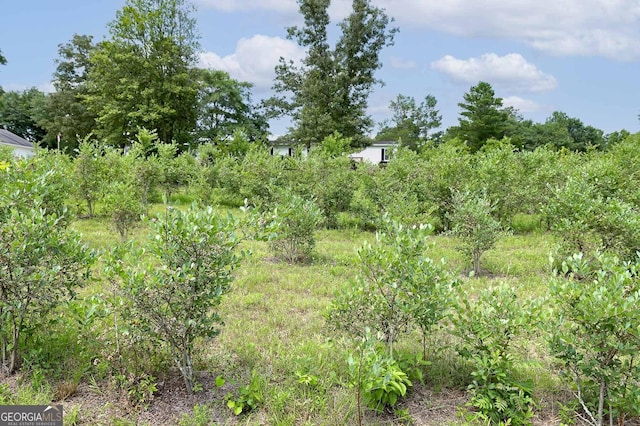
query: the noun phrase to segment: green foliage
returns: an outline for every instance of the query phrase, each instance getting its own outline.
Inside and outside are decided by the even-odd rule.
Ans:
[[[326,0],[301,0],[298,5],[305,24],[301,27],[291,27],[287,29],[289,38],[306,50],[306,56],[299,67],[282,59],[276,69],[274,89],[277,95],[267,101],[273,115],[290,115],[295,123],[289,138],[309,147],[337,131],[345,137],[353,138],[354,143],[361,144],[365,139],[365,134],[371,126],[371,119],[366,114],[367,99],[373,86],[379,81],[373,75],[381,66],[379,55],[382,48],[393,44],[394,35],[397,30],[388,28],[391,21],[382,9],[373,6],[369,0],[353,1],[351,13],[340,23],[340,34],[334,48],[329,45],[328,27],[330,22],[328,10],[330,1]]]
[[[251,103],[251,83],[238,81],[231,78],[227,72],[220,70],[198,69],[193,70],[197,77],[199,86],[198,91],[198,100],[199,118],[196,133],[199,139],[224,145],[238,132],[246,134],[249,140],[254,141],[265,137],[266,120],[258,113]]]
[[[206,405],[196,404],[193,408],[192,412],[183,414],[180,419],[178,423],[179,426],[209,426],[215,424],[212,418],[212,411],[210,407]]]
[[[397,362],[385,352],[384,354],[369,345],[364,347],[356,360],[351,353],[348,359],[348,364],[351,383],[359,388],[365,404],[371,409],[381,413],[384,409],[394,407],[398,401],[406,396],[408,388],[413,386],[406,373],[401,370]]]
[[[539,232],[544,230],[544,224],[541,215],[520,213],[516,213],[513,217],[511,221],[510,229],[515,233],[522,234],[534,232]]]
[[[545,213],[551,229],[560,241],[559,256],[568,256],[574,253],[582,253],[586,256],[593,256],[597,250],[605,250],[626,259],[631,259],[640,248],[640,213],[637,207],[614,197],[607,197],[583,176],[570,176],[564,185],[555,188],[553,195],[545,209]]]
[[[305,262],[312,258],[315,247],[315,239],[314,234],[321,220],[322,215],[314,200],[306,200],[299,196],[288,191],[281,191],[279,198],[278,206],[274,212],[274,216],[278,224],[276,230],[277,236],[270,242],[270,246],[276,257],[290,263]]]
[[[574,151],[586,151],[589,147],[594,147],[598,148],[604,146],[604,132],[591,126],[585,126],[580,119],[569,117],[565,112],[554,111],[551,116],[547,119],[547,124],[555,124],[566,130],[569,136],[568,145],[563,145],[555,144],[558,148],[562,147]]]
[[[492,215],[495,205],[483,195],[466,192],[458,192],[453,195],[452,203],[453,207],[451,212],[448,216],[451,228],[449,233],[460,240],[459,250],[472,261],[473,273],[476,277],[480,272],[480,259],[483,253],[492,248],[503,233],[501,225]]]
[[[393,356],[393,343],[412,325],[417,325],[425,336],[430,330],[446,313],[453,280],[428,258],[424,256],[426,236],[430,230],[426,227],[407,228],[387,218],[384,230],[376,234],[375,243],[365,243],[358,252],[360,271],[358,277],[335,296],[328,313],[328,320],[331,327],[338,330],[342,330],[363,339],[370,329],[388,344],[390,356]]]
[[[104,209],[106,214],[110,216],[113,225],[119,234],[122,241],[126,241],[130,230],[134,228],[140,221],[144,208],[138,196],[134,187],[131,183],[119,182],[113,182],[107,187],[104,199]]]
[[[436,108],[437,101],[433,95],[427,95],[422,103],[418,105],[413,97],[400,94],[390,102],[390,109],[393,113],[392,120],[392,126],[385,125],[376,136],[375,140],[389,140],[398,141],[401,145],[417,152],[430,138],[430,131],[441,126],[442,116]]]
[[[80,142],[74,163],[73,180],[73,192],[76,197],[86,202],[89,217],[93,217],[95,205],[101,198],[104,182],[104,177],[102,159],[103,152],[95,142],[85,140]]]
[[[139,377],[132,375],[117,375],[116,378],[117,386],[122,389],[126,390],[128,399],[133,406],[148,409],[150,404],[154,398],[157,391],[157,380],[154,376],[144,373]]]
[[[50,312],[73,298],[75,289],[83,284],[92,256],[86,247],[81,244],[79,235],[67,229],[63,220],[54,214],[47,214],[36,198],[31,208],[26,210],[10,209],[0,221],[0,318],[2,322],[0,327],[2,351],[2,366],[4,371],[11,373],[16,369],[21,349],[21,333],[28,328],[35,328],[48,322]]]
[[[38,124],[46,129],[48,146],[52,149],[58,148],[63,152],[71,154],[77,149],[82,141],[86,141],[92,133],[95,126],[95,114],[91,113],[83,101],[87,94],[87,80],[91,67],[90,56],[95,49],[92,36],[74,34],[72,38],[68,43],[58,45],[58,57],[55,61],[56,69],[53,75],[52,82],[56,90],[48,95],[41,115],[38,119]],[[60,141],[56,140],[60,134]]]
[[[344,154],[352,151],[351,144],[352,140],[350,139],[352,138],[344,137],[336,130],[334,133],[325,137],[316,151],[322,152],[323,157],[328,158],[333,158],[344,155]]]
[[[639,373],[637,356],[640,351],[640,340],[638,336],[640,290],[638,276],[640,261],[622,262],[610,255],[597,254],[592,262],[578,253],[563,262],[561,271],[567,278],[558,277],[551,282],[550,291],[554,314],[549,324],[550,334],[550,345],[553,355],[561,361],[564,377],[574,385],[575,393],[584,414],[590,424],[602,425],[606,418],[615,419],[618,424],[623,424],[626,418],[639,416],[640,389],[637,379]]]
[[[210,208],[202,210],[193,205],[185,211],[168,208],[164,216],[156,220],[144,221],[151,229],[148,251],[130,249],[126,258],[122,259],[123,253],[114,253],[108,260],[109,267],[106,272],[120,279],[118,292],[130,310],[125,320],[139,327],[138,332],[168,347],[174,362],[182,373],[187,390],[192,393],[194,382],[192,355],[196,338],[212,338],[220,332],[215,325],[222,323],[217,309],[224,295],[230,291],[234,271],[241,259],[236,250],[243,238],[241,234],[242,223],[231,215],[222,218]]]
[[[239,387],[235,395],[231,394],[227,394],[225,398],[227,401],[227,407],[237,416],[243,413],[246,413],[256,409],[264,403],[264,390],[267,385],[267,381],[263,378],[254,370],[252,372],[250,382],[246,385]]]
[[[26,139],[36,144],[43,140],[46,134],[45,130],[37,123],[45,103],[45,94],[35,87],[31,88],[23,91],[18,91],[0,92],[0,125],[13,133]]]
[[[196,105],[197,85],[191,67],[195,64],[198,46],[194,19],[190,16],[194,8],[187,0],[128,0],[109,25],[110,39],[102,42],[92,51],[87,84],[88,93],[85,100],[90,112],[96,116],[97,128],[95,133],[109,144],[123,148],[140,127],[157,130],[161,141],[167,143],[177,142],[181,146],[190,141],[190,134],[196,122]]]
[[[450,228],[448,214],[454,206],[453,197],[456,192],[463,191],[467,188],[468,184],[473,178],[473,169],[470,155],[465,144],[457,139],[453,139],[434,147],[422,149],[420,157],[426,160],[419,163],[422,171],[420,180],[423,184],[420,192],[426,205],[433,213],[442,230]]]
[[[66,222],[72,216],[66,206],[67,198],[73,182],[69,179],[70,171],[70,164],[67,157],[54,153],[44,152],[28,160],[15,160],[10,162],[0,174],[0,222],[14,209],[24,211],[32,208],[36,204],[48,215],[56,215],[61,221]]]
[[[515,376],[516,361],[514,357],[513,346],[522,333],[531,331],[538,316],[537,304],[527,303],[519,300],[514,290],[506,285],[482,291],[473,305],[466,294],[461,293],[453,318],[454,329],[453,333],[460,338],[459,351],[462,356],[471,362],[473,382],[467,387],[472,397],[470,404],[478,410],[474,417],[493,424],[530,425],[533,412],[532,385],[526,382],[518,381]]]
[[[453,130],[454,135],[462,139],[468,146],[472,152],[477,152],[490,138],[501,139],[504,137],[508,113],[502,109],[502,98],[496,98],[494,91],[490,84],[485,82],[479,82],[477,85],[470,88],[469,92],[464,94],[464,102],[458,104],[462,111],[460,113],[459,126]]]
[[[528,383],[517,382],[511,376],[513,372],[513,361],[511,355],[497,351],[485,356],[474,359],[473,383],[468,388],[472,396],[469,404],[479,411],[471,417],[493,425],[531,425],[531,419],[534,414],[532,409],[534,402],[532,395],[532,385]]]

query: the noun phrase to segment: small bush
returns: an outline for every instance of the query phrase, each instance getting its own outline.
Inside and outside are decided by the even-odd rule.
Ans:
[[[533,412],[532,383],[517,380],[515,376],[515,360],[512,347],[518,336],[531,329],[537,313],[536,305],[521,302],[512,288],[504,285],[483,291],[474,305],[470,302],[466,294],[460,293],[458,305],[453,316],[454,334],[460,338],[459,353],[471,363],[473,369],[471,374],[473,378],[468,388],[472,398],[469,405],[478,409],[473,417],[489,424],[530,425]]]
[[[574,255],[562,263],[562,276],[551,282],[550,291],[556,314],[548,326],[551,331],[550,342],[552,354],[562,362],[563,377],[574,386],[576,396],[583,412],[582,417],[588,419],[588,424],[601,425],[606,421],[610,423],[624,424],[626,418],[640,416],[640,392],[638,358],[640,351],[640,339],[638,335],[640,290],[639,283],[640,261],[622,262],[610,255],[596,254],[595,261],[587,261],[583,255]]]
[[[450,223],[450,234],[456,237],[460,241],[459,250],[472,261],[473,273],[476,277],[480,272],[480,259],[483,253],[493,248],[496,242],[503,234],[500,222],[492,216],[496,206],[483,195],[469,192],[456,192],[453,197],[452,210],[447,216]]]
[[[269,244],[276,257],[289,263],[295,263],[308,261],[312,258],[315,247],[315,232],[322,219],[322,215],[314,200],[305,200],[301,197],[290,192],[286,191],[280,194],[278,206],[274,212],[278,223],[276,231],[277,235]]]

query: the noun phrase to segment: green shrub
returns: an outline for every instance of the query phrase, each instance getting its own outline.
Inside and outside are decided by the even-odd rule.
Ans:
[[[589,182],[585,176],[570,177],[564,185],[556,187],[550,200],[545,210],[546,217],[552,231],[559,241],[558,258],[563,259],[575,253],[582,253],[586,256],[593,257],[597,251],[607,251],[623,259],[632,259],[640,248],[640,211],[638,207],[614,197],[605,197],[594,184]]]
[[[10,209],[0,221],[0,281],[2,288],[0,295],[0,339],[2,358],[2,369],[10,373],[14,372],[18,364],[20,351],[24,350],[21,333],[28,328],[45,327],[50,313],[74,297],[75,289],[83,284],[93,259],[92,253],[81,243],[79,235],[66,228],[64,222],[54,214],[47,215],[36,198],[32,209],[24,211]]]
[[[626,418],[640,416],[640,393],[638,357],[640,353],[640,337],[637,330],[640,319],[640,259],[633,262],[622,262],[613,256],[598,253],[592,261],[581,255],[574,255],[563,262],[561,272],[566,277],[558,277],[551,282],[550,291],[554,309],[554,314],[549,324],[550,334],[550,345],[552,353],[562,364],[563,377],[572,385],[582,410],[581,418],[586,418],[589,424],[602,425],[608,419],[608,423],[624,424]]]
[[[361,339],[371,330],[388,344],[390,356],[393,356],[393,345],[400,336],[412,327],[418,327],[426,337],[432,327],[443,318],[448,308],[452,285],[455,281],[430,259],[424,256],[426,237],[431,230],[427,227],[405,227],[385,216],[384,221],[384,229],[376,234],[376,240],[372,243],[364,243],[358,252],[358,257],[360,270],[357,279],[351,282],[341,291],[336,294],[327,315],[328,323],[332,329],[344,331]]]
[[[264,392],[268,382],[255,371],[252,371],[250,382],[246,385],[239,387],[235,395],[231,394],[227,394],[225,398],[227,401],[227,406],[236,416],[256,409],[264,403]]]
[[[281,191],[278,206],[274,212],[277,223],[276,236],[270,242],[271,249],[276,257],[290,263],[296,263],[308,261],[312,258],[315,247],[315,232],[322,218],[322,215],[314,200],[305,200],[301,197],[288,191]]]
[[[495,205],[483,195],[469,192],[456,192],[452,198],[453,207],[447,218],[450,224],[450,234],[456,237],[460,242],[459,249],[472,263],[472,271],[476,277],[480,272],[480,259],[483,253],[493,248],[498,239],[503,235],[502,226],[492,215],[495,209]]]
[[[146,220],[146,224],[152,229],[147,250],[136,250],[132,246],[123,251],[113,250],[107,261],[106,275],[115,281],[122,300],[119,304],[129,308],[124,320],[130,322],[128,330],[167,347],[183,377],[188,391],[192,393],[195,379],[193,368],[192,356],[196,338],[214,338],[219,332],[217,325],[222,323],[217,309],[224,295],[230,291],[234,270],[239,264],[242,257],[235,250],[243,239],[243,223],[230,215],[223,217],[215,213],[211,207],[202,210],[193,204],[187,211],[168,208],[164,216],[156,220]]]
[[[532,384],[516,380],[513,345],[521,335],[532,330],[538,314],[537,305],[520,301],[512,288],[504,285],[482,291],[476,303],[471,303],[467,295],[461,292],[453,318],[453,333],[459,337],[459,353],[472,364],[472,381],[468,388],[471,395],[470,405],[478,409],[473,417],[492,424],[530,425],[533,414]]]
[[[112,224],[120,235],[121,241],[125,241],[128,237],[129,232],[141,221],[141,216],[144,211],[144,207],[134,187],[131,183],[119,182],[113,182],[108,186],[104,200],[104,208],[105,212],[111,219]]]

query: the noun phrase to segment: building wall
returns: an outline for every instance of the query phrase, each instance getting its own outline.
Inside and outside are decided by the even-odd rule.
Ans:
[[[385,150],[388,156],[391,151],[397,146],[395,145],[387,144],[381,145],[383,144],[378,145],[374,144],[365,148],[361,151],[348,156],[355,161],[360,162],[366,161],[370,162],[374,164],[384,163],[383,156],[383,150]]]
[[[14,156],[20,158],[30,158],[34,156],[35,154],[35,150],[24,147],[22,147],[11,145],[0,144],[0,146],[7,147],[8,147],[13,150]]]

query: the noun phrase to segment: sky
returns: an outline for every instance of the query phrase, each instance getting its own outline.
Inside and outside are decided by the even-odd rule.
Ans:
[[[381,51],[382,68],[375,75],[386,84],[376,87],[369,99],[368,113],[379,123],[390,117],[389,102],[399,94],[414,97],[419,104],[429,94],[436,97],[443,120],[443,129],[456,124],[464,93],[481,80],[490,83],[505,105],[516,107],[525,118],[542,123],[555,111],[562,111],[608,133],[623,129],[634,133],[640,130],[640,0],[371,0],[374,5],[384,8],[399,29],[394,45]],[[294,42],[286,39],[286,27],[302,24],[296,0],[194,0],[202,50],[198,66],[226,70],[233,78],[254,83],[253,98],[258,100],[269,96],[278,58],[300,60],[305,54]],[[9,62],[0,68],[0,85],[6,90],[22,90],[34,86],[45,91],[55,90],[50,82],[58,55],[58,45],[70,41],[74,33],[93,35],[96,42],[108,37],[107,25],[126,0],[0,0],[0,49]],[[337,23],[349,13],[351,0],[332,0],[330,34],[334,39],[338,33]],[[271,131],[276,135],[284,134],[289,123],[282,121],[272,123]]]

